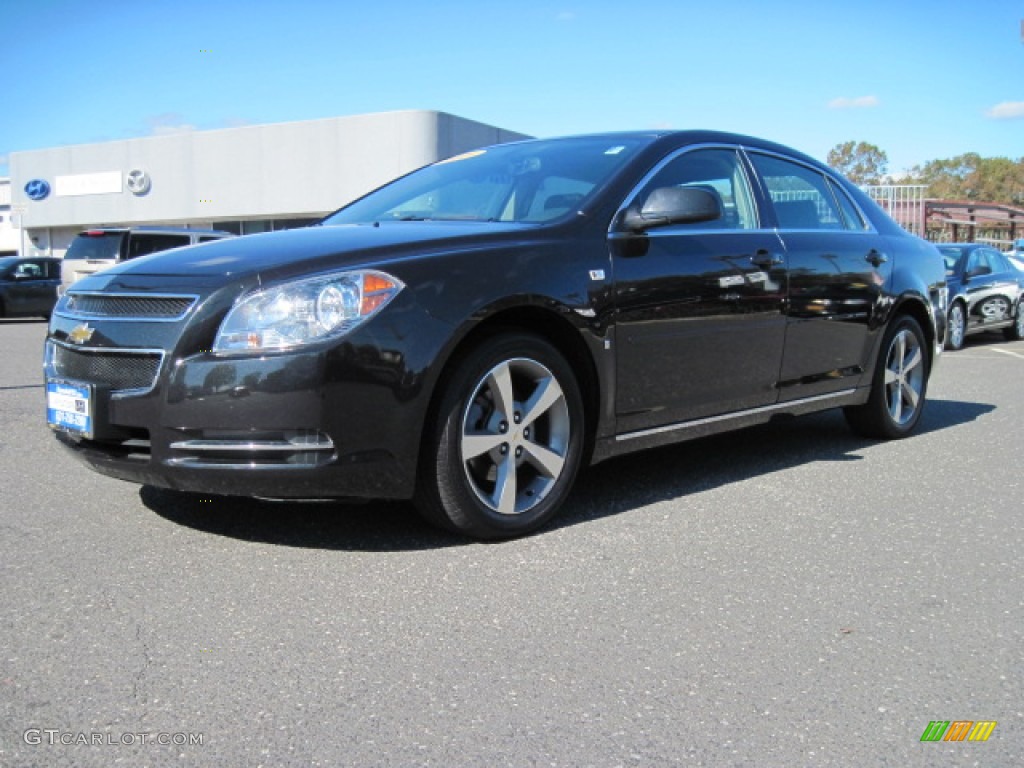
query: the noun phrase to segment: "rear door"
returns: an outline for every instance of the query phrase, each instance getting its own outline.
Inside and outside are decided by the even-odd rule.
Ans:
[[[750,151],[749,156],[760,178],[762,190],[774,215],[778,233],[784,244],[789,266],[789,302],[786,313],[785,349],[779,380],[781,402],[826,394],[854,387],[866,369],[880,325],[879,316],[884,311],[883,294],[892,269],[884,237],[877,233],[837,182],[813,167],[773,153]]]

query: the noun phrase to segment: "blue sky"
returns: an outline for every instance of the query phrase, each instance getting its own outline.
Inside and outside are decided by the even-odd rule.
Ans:
[[[435,109],[537,136],[652,128],[713,128],[757,135],[791,145],[823,160],[830,147],[847,140],[870,141],[889,153],[890,171],[971,151],[987,156],[1024,157],[1024,1],[987,0],[965,3],[876,0],[763,2],[702,0],[458,2],[451,0],[364,2],[189,0],[1,0],[0,69],[4,74],[0,103],[0,175],[6,175],[9,152],[167,133],[405,109]]]

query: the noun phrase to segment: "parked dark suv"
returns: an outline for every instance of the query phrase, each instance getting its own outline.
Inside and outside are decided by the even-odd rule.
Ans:
[[[767,421],[775,416],[842,407],[857,432],[894,439],[911,434],[924,408],[928,378],[945,337],[946,293],[944,263],[934,247],[904,232],[855,187],[815,160],[773,143],[725,133],[690,131],[615,134],[524,142],[477,150],[418,170],[350,204],[314,227],[224,241],[137,259],[80,281],[57,304],[46,347],[48,418],[62,444],[100,473],[166,488],[276,498],[414,498],[426,518],[480,539],[520,535],[543,525],[566,499],[580,465],[627,452]]]

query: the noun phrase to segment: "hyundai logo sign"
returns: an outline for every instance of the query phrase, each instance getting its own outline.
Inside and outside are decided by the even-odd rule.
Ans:
[[[39,179],[33,179],[26,184],[24,188],[26,194],[32,201],[40,201],[46,198],[51,193],[50,185],[45,180]]]

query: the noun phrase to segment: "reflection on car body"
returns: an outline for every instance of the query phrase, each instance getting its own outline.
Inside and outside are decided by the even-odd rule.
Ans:
[[[945,346],[950,349],[962,348],[966,336],[976,333],[1002,329],[1007,340],[1019,340],[1024,338],[1024,306],[1021,301],[1024,294],[1024,275],[1006,255],[987,245],[975,243],[943,244],[939,246],[945,262],[949,287],[948,333]]]
[[[57,306],[46,345],[47,387],[65,387],[85,405],[89,420],[61,416],[56,393],[49,418],[63,444],[95,470],[115,477],[169,488],[276,498],[412,498],[429,521],[482,539],[521,535],[546,523],[566,499],[579,466],[622,453],[767,421],[775,416],[842,407],[856,431],[883,439],[910,435],[922,415],[929,376],[945,337],[946,291],[943,262],[934,247],[904,232],[860,191],[822,164],[777,144],[726,133],[693,131],[612,134],[515,143],[482,149],[426,167],[370,193],[310,228],[224,241],[141,258],[80,281]],[[83,325],[94,331],[86,342],[71,341]]]

